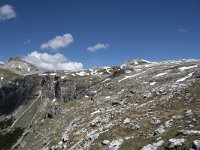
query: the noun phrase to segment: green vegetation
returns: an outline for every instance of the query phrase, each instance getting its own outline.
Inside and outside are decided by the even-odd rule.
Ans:
[[[6,133],[0,133],[0,150],[11,149],[12,145],[16,143],[18,139],[19,138],[20,138],[24,131],[24,129],[20,128],[16,128],[14,131]]]
[[[13,122],[13,119],[11,118],[7,119],[4,119],[4,120],[0,122],[0,128],[1,130],[5,129],[10,126]]]

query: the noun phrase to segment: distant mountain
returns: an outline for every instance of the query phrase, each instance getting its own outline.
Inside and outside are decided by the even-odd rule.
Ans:
[[[0,68],[5,69],[11,70],[12,71],[18,74],[23,75],[28,75],[38,73],[39,71],[34,65],[29,63],[18,57],[11,57],[8,61],[8,62],[4,64],[3,62],[1,66],[0,64]]]
[[[73,72],[63,71],[50,72],[42,73],[34,66],[17,57],[13,57],[7,63],[0,66],[0,150],[9,149],[14,149],[25,150],[29,149],[44,150],[58,150],[62,149],[69,150],[115,150],[119,149],[126,150],[142,150],[181,149],[199,150],[200,140],[200,60],[188,60],[155,62],[151,62],[144,60],[134,60],[128,61],[120,66],[103,67]]]

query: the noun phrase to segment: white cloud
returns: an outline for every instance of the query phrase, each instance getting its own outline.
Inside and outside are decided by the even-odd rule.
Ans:
[[[15,18],[16,16],[16,14],[14,10],[13,6],[7,4],[0,7],[0,21],[3,20],[12,19],[10,18]]]
[[[54,38],[45,43],[41,44],[40,48],[43,49],[49,49],[47,48],[51,49],[56,50],[60,48],[63,48],[69,46],[72,42],[73,44],[73,36],[71,34],[67,33],[68,34],[65,34],[61,36],[57,36]]]
[[[179,27],[178,32],[183,33],[187,32],[186,31],[185,29],[181,28],[180,29]]]
[[[108,48],[110,46],[108,44],[98,43],[93,46],[90,46],[86,49],[91,52],[96,52],[97,50],[104,49]]]
[[[6,64],[2,61],[0,61],[0,65],[3,65]]]
[[[63,70],[67,70],[74,71],[83,69],[83,67],[82,63],[78,62],[74,62],[70,61],[63,55],[59,53],[57,53],[53,55],[46,53],[40,53],[36,51],[32,52],[25,57],[24,60],[33,64],[39,68],[41,70],[46,71]]]

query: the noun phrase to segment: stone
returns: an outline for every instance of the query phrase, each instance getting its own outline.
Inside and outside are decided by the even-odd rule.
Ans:
[[[179,147],[183,145],[185,141],[185,139],[181,138],[183,139],[178,139],[172,138],[174,139],[169,139],[168,148],[172,149],[175,148]]]
[[[191,148],[195,150],[200,150],[200,140],[194,140],[192,143],[192,144]]]
[[[187,116],[189,116],[193,115],[193,114],[192,110],[186,110],[188,111],[184,114]]]
[[[164,141],[162,140],[161,140],[157,142],[152,144],[149,144],[143,147],[141,150],[156,150],[163,145]]]
[[[107,145],[111,142],[109,140],[105,140],[102,142],[103,145]]]
[[[126,118],[123,123],[125,124],[130,123],[130,119],[128,118]]]
[[[108,147],[108,150],[118,150],[120,146],[124,141],[123,139],[117,139],[119,140],[115,140],[110,143]]]

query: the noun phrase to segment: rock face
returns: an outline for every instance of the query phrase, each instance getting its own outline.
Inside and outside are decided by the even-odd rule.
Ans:
[[[5,68],[11,70],[16,73],[22,75],[28,75],[38,73],[39,71],[35,66],[29,63],[18,57],[13,57],[9,59],[7,63],[0,66],[1,68]]]
[[[8,63],[0,65],[0,149],[18,149],[22,150],[33,149],[40,149],[44,150],[57,149],[76,150],[108,149],[112,150],[123,149],[121,150],[132,149],[136,150],[145,149],[171,149],[175,148],[182,149],[198,149],[200,136],[199,132],[200,113],[199,108],[200,104],[199,99],[200,82],[199,77],[200,61],[190,60],[155,62],[150,62],[143,60],[135,60],[127,62],[120,66],[98,68],[73,72],[59,71],[42,73],[32,66],[19,58],[11,58]],[[13,142],[9,142],[11,137]]]

